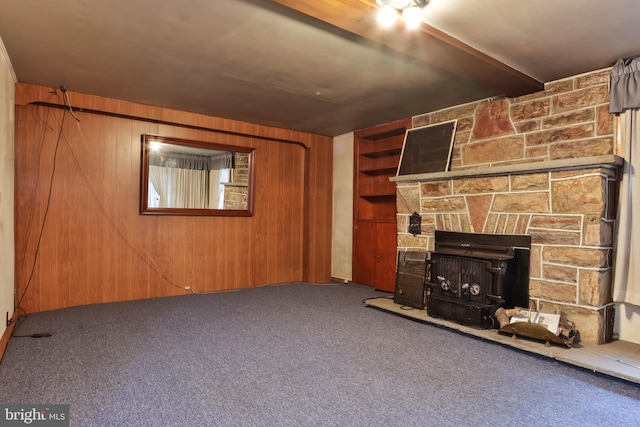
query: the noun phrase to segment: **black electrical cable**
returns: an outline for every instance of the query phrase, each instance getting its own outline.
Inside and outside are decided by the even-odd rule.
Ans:
[[[57,157],[60,143],[62,139],[66,113],[70,113],[77,123],[81,138],[84,142],[84,137],[79,125],[80,120],[75,113],[71,105],[67,90],[63,85],[59,88],[62,93],[65,107],[59,128],[55,146],[52,171],[49,182],[49,186],[46,205],[41,226],[40,228],[32,265],[27,283],[19,299],[14,307],[14,311],[20,309],[24,311],[20,306],[32,282],[38,257],[45,225],[47,219],[51,201],[52,189],[57,163]],[[89,190],[107,216],[110,222],[120,236],[125,242],[138,256],[143,261],[164,279],[172,286],[180,289],[189,290],[194,293],[193,287],[189,286],[181,286],[173,282],[173,280],[160,270],[157,264],[146,250],[142,249],[145,256],[136,248],[130,243],[110,216],[93,190],[90,182],[85,174],[67,141],[67,145],[70,150],[72,159],[78,168],[82,177],[89,186]],[[43,136],[38,155],[38,164],[44,141],[44,136]],[[37,190],[39,178],[39,171],[35,189]],[[30,334],[24,337],[31,337]],[[25,255],[26,253],[26,244],[25,246]],[[30,226],[27,230],[31,230]]]
[[[46,115],[44,118],[38,117],[38,120],[45,125],[40,140],[39,148],[37,152],[37,155],[33,164],[39,165],[45,141],[47,128],[49,128],[48,123],[50,113],[50,109],[46,109]],[[35,203],[33,203],[25,222],[28,226],[26,232],[25,243],[22,255],[22,260],[26,259],[26,255],[31,234],[32,229],[31,225],[33,218],[35,207]],[[32,196],[35,202],[37,191],[40,185],[40,168],[38,167],[35,172],[35,178],[36,178]],[[14,307],[14,313],[17,309],[21,309],[26,315],[28,314],[18,305]]]
[[[49,186],[46,204],[42,222],[40,229],[30,273],[29,278],[27,282],[20,298],[14,306],[14,311],[19,307],[26,294],[27,291],[31,285],[41,244],[42,237],[47,218],[51,200],[53,182],[56,169],[58,151],[63,132],[64,125],[66,114],[63,113],[62,119],[56,141],[53,162],[52,170],[49,182]]]
[[[162,271],[160,267],[150,254],[143,248],[141,249],[135,248],[123,233],[109,213],[95,191],[88,177],[85,173],[68,140],[65,138],[64,140],[69,150],[71,157],[82,177],[86,183],[91,194],[113,227],[126,244],[135,252],[137,256],[170,285],[176,288],[190,291],[195,294],[193,287],[188,285],[182,286],[177,284],[168,276]],[[63,85],[59,88],[63,95],[63,100],[66,108],[64,111],[70,113],[75,120],[80,137],[84,144],[88,146],[80,125],[80,120],[75,113],[71,105],[69,93]]]
[[[15,338],[37,338],[50,337],[52,336],[51,332],[46,332],[42,333],[37,333],[26,335],[13,335],[10,337]]]
[[[128,247],[132,249],[138,257],[170,285],[179,289],[188,290],[192,293],[196,293],[191,285],[182,286],[177,284],[168,276],[162,271],[157,263],[149,253],[144,248],[140,249],[134,247],[118,226],[109,213],[94,190],[92,184],[82,168],[79,161],[75,155],[74,152],[67,139],[65,139],[71,158],[77,167],[80,174],[86,183],[91,194],[113,227]],[[86,141],[80,126],[80,121],[73,111],[68,101],[68,95],[65,91],[65,103],[68,107],[70,112],[77,122],[78,131],[82,140],[86,146]]]
[[[18,307],[14,310],[18,310],[23,312],[25,316],[18,316],[15,327],[14,328],[11,337],[20,338],[33,338],[52,337],[52,332],[36,333],[32,334],[16,335],[15,333],[18,329],[23,321],[27,319],[28,314],[22,307]]]

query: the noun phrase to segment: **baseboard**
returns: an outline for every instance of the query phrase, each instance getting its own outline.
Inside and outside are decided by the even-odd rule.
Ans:
[[[12,335],[18,319],[18,312],[14,312],[12,316],[10,325],[7,327],[0,340],[0,363],[1,363],[7,347],[10,339]]]

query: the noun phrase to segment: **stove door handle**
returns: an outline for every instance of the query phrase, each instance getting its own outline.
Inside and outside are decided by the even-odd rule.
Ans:
[[[498,296],[490,294],[486,294],[486,296],[487,298],[492,300],[496,303],[501,304],[505,303],[505,300],[500,296]]]

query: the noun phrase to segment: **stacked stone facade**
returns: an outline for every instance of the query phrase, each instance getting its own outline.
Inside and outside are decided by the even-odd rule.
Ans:
[[[612,255],[618,172],[615,155],[614,117],[608,113],[609,93],[609,69],[548,83],[543,91],[522,97],[480,101],[414,117],[413,126],[417,127],[458,119],[449,174],[418,175],[395,178],[397,188],[398,250],[433,250],[435,230],[499,234],[529,234],[532,238],[530,280],[530,299],[540,311],[562,311],[575,323],[584,342],[604,343],[611,336],[613,312],[611,299]],[[408,233],[409,214],[419,212],[422,218],[422,234],[414,236]]]
[[[248,209],[249,170],[250,154],[246,153],[236,152],[235,157],[235,167],[233,170],[233,175],[232,184],[225,186],[224,199],[224,209],[240,210],[244,210]]]

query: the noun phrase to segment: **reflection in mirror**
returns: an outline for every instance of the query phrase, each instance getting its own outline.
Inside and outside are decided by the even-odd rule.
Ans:
[[[253,148],[240,147],[149,135],[143,135],[141,186],[141,213],[146,214],[206,215],[229,215],[248,216],[252,215],[253,167]]]

